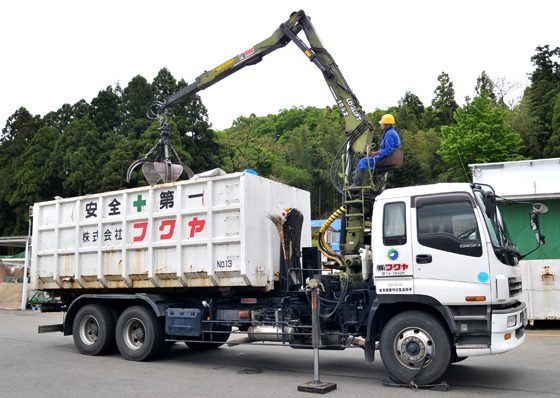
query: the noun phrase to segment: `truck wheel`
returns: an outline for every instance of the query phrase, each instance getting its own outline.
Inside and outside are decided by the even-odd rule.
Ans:
[[[187,342],[185,343],[190,349],[198,351],[210,350],[218,348],[224,344],[230,337],[231,327],[219,326],[214,329],[220,332],[218,333],[204,333],[204,342]],[[188,339],[195,340],[192,337]]]
[[[111,352],[115,347],[115,318],[109,309],[101,305],[95,304],[90,304],[81,308],[76,315],[74,320],[72,329],[74,342],[76,347],[82,354],[91,355],[99,355]]]
[[[125,359],[135,361],[142,361],[151,359],[163,352],[164,348],[164,334],[162,326],[152,310],[142,306],[135,306],[127,309],[120,315],[116,325],[116,340],[119,351]]]
[[[386,369],[394,381],[400,383],[408,383],[413,380],[418,384],[430,384],[439,380],[450,366],[451,354],[451,346],[449,337],[443,325],[433,316],[427,313],[418,311],[407,311],[393,317],[384,328],[380,337],[380,348],[382,360]],[[422,371],[418,370],[423,366]]]

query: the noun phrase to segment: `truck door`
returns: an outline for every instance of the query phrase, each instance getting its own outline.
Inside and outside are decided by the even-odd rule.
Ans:
[[[411,214],[412,244],[414,271],[414,293],[431,296],[446,304],[465,304],[467,296],[483,296],[490,300],[489,265],[486,248],[482,241],[481,222],[472,197],[464,192],[416,196],[411,199]]]
[[[407,216],[410,212],[410,203],[407,196],[403,198],[394,198],[390,200],[376,200],[374,215],[374,220],[383,220],[377,225],[383,229],[373,235],[374,259],[374,274],[377,294],[393,295],[398,294],[410,295],[414,294],[413,287],[412,248],[410,241],[410,221]]]

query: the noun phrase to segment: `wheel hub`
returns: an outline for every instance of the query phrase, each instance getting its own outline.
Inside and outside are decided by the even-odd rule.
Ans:
[[[405,352],[412,356],[416,356],[417,355],[421,352],[422,348],[418,343],[417,341],[411,341],[406,344],[406,350]]]
[[[141,320],[136,318],[132,318],[127,321],[123,329],[123,335],[125,344],[132,350],[138,350],[143,346],[145,337],[145,327]]]
[[[416,369],[423,365],[426,365],[430,363],[432,359],[434,350],[434,345],[432,337],[425,331],[419,328],[407,328],[398,333],[395,339],[394,348],[396,356],[403,366],[412,369]]]
[[[98,338],[99,332],[99,324],[96,318],[92,315],[84,316],[80,322],[80,328],[79,326],[80,334],[80,338],[83,343],[87,345],[92,345],[96,343]]]

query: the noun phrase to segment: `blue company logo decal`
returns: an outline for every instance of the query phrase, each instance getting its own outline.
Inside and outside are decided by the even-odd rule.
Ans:
[[[484,272],[480,272],[478,275],[478,281],[482,283],[486,283],[489,279],[489,277],[488,273]]]
[[[391,249],[387,252],[387,256],[389,260],[394,261],[399,257],[399,254],[397,250],[395,249]]]

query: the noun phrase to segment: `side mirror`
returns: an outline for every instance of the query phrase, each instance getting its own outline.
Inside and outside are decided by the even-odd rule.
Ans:
[[[540,214],[544,214],[548,212],[548,208],[545,204],[541,203],[536,203],[534,204],[533,205],[532,212]]]
[[[545,244],[545,236],[541,234],[540,229],[540,223],[539,218],[540,214],[544,214],[548,212],[548,207],[541,203],[535,203],[532,208],[529,214],[530,218],[531,229],[535,232],[535,236],[538,246],[534,249],[527,253],[520,256],[519,259],[520,260],[526,257],[532,253]]]
[[[545,236],[540,233],[540,227],[539,214],[545,214],[548,210],[547,206],[541,203],[537,203],[533,205],[533,208],[530,213],[530,222],[532,230],[535,231],[535,237],[539,245],[545,245]]]

